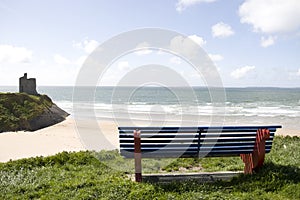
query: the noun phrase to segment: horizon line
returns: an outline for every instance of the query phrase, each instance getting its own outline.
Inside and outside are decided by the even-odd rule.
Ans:
[[[300,86],[227,86],[221,87],[211,86],[209,87],[205,86],[201,86],[193,85],[189,87],[196,88],[270,88],[295,89],[300,89]],[[36,87],[38,88],[39,87],[94,87],[96,86],[84,86],[66,85],[40,85]],[[123,86],[105,85],[104,86],[98,85],[96,87],[139,87],[141,86],[131,86],[133,85]],[[188,88],[188,86],[170,86],[166,88]],[[161,87],[164,88],[164,86],[157,86],[152,85],[148,86],[143,86],[141,87],[157,88]],[[0,87],[20,87],[17,85],[0,85]]]

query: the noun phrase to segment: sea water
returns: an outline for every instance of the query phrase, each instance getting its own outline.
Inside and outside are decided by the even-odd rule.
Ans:
[[[209,125],[213,122],[219,122],[225,125],[282,125],[284,128],[300,130],[300,88],[226,88],[216,90],[221,94],[220,98],[214,97],[215,90],[203,87],[185,88],[141,87],[137,88],[131,87],[117,87],[75,88],[77,94],[75,100],[73,96],[74,92],[74,87],[67,87],[39,86],[38,92],[50,96],[55,103],[74,116],[74,105],[80,106],[81,110],[93,110],[92,114],[99,120],[109,120],[120,121],[129,119],[141,122],[147,125],[159,124],[160,125],[174,125],[183,123],[194,125]],[[17,92],[17,87],[7,87],[1,86],[0,92]],[[90,118],[91,112],[80,112],[81,117]],[[86,100],[86,92],[93,90],[93,97]]]

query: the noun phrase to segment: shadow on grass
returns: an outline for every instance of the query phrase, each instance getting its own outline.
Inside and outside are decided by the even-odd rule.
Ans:
[[[253,186],[260,187],[265,189],[265,191],[275,191],[287,185],[288,184],[296,184],[300,183],[300,167],[290,166],[276,165],[276,164],[269,162],[268,164],[267,162],[259,172],[252,175],[242,175],[234,179],[227,183],[226,182],[218,183],[221,185],[229,185],[234,186],[238,189],[242,190],[248,190]]]
[[[261,170],[257,173],[250,175],[246,175],[242,174],[237,177],[235,177],[230,181],[221,181],[210,183],[203,183],[195,181],[175,182],[170,183],[166,184],[154,183],[155,187],[162,189],[167,192],[175,192],[202,191],[204,190],[208,192],[218,190],[223,190],[229,192],[252,192],[259,189],[259,190],[267,192],[276,192],[286,188],[286,187],[290,185],[295,186],[294,190],[299,187],[300,179],[300,167],[277,165],[270,162],[265,164]],[[294,193],[299,193],[294,195],[300,196],[300,192],[298,191]]]

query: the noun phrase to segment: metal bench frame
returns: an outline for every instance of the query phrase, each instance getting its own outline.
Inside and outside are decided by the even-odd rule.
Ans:
[[[271,150],[272,144],[276,129],[282,127],[278,125],[273,126],[235,126],[213,127],[119,127],[120,151],[121,155],[127,158],[135,158],[135,179],[138,183],[142,181],[142,171],[141,158],[166,158],[189,157],[199,157],[197,158],[208,157],[240,156],[245,164],[244,171],[245,174],[251,174],[261,168],[264,162],[265,153],[269,153]]]

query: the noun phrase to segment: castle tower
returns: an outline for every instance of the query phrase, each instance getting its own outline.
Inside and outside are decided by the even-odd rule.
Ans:
[[[22,93],[26,93],[32,95],[38,95],[37,91],[36,90],[36,79],[34,78],[27,79],[27,73],[24,73],[24,76],[19,78],[19,92]]]

